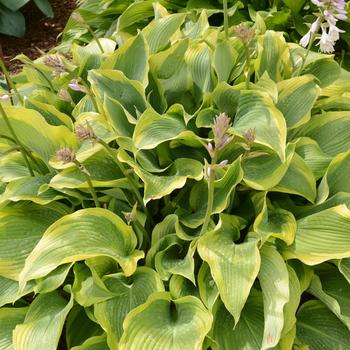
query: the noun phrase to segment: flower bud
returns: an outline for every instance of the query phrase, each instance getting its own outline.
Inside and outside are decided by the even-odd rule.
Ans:
[[[63,164],[68,164],[66,163],[74,162],[76,158],[74,150],[70,149],[72,148],[65,147],[63,147],[56,152],[56,159],[63,162]]]
[[[80,86],[77,80],[78,79],[72,79],[70,83],[67,85],[73,90],[79,92],[86,93],[86,91],[84,87]]]

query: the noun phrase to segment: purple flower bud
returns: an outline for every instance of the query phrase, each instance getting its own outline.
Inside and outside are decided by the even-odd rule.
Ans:
[[[211,168],[209,165],[207,168],[207,177],[210,178],[211,176]]]
[[[0,95],[0,100],[1,100],[5,101],[9,99],[11,97],[7,94],[2,94],[4,95]]]
[[[78,79],[72,79],[70,83],[67,85],[73,90],[79,92],[86,93],[86,91],[84,87],[80,86],[77,80]]]
[[[207,146],[208,151],[211,152],[213,151],[213,146],[210,142]]]
[[[220,162],[219,165],[220,166],[224,166],[228,164],[228,160],[224,160]]]

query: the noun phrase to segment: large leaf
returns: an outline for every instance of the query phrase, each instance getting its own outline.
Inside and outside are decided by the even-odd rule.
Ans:
[[[40,114],[34,110],[16,106],[17,107],[3,107],[18,138],[27,148],[34,152],[46,162],[52,157],[59,148],[65,146],[73,148],[77,148],[77,141],[74,134],[64,125],[57,126],[49,125]],[[2,116],[0,116],[0,129],[2,134],[12,137],[12,136]],[[26,118],[22,118],[24,114]]]
[[[207,262],[210,267],[211,274],[216,284],[223,302],[228,310],[233,316],[237,324],[242,310],[247,299],[260,267],[260,255],[257,246],[257,241],[253,240],[239,244],[233,242],[239,238],[239,227],[234,227],[230,230],[220,229],[207,233],[198,240],[198,251],[202,259]]]
[[[350,350],[350,332],[322,302],[313,300],[302,305],[297,314],[297,339],[302,344],[308,345],[310,350],[324,349],[335,350],[341,349],[346,350]]]
[[[42,238],[28,257],[20,277],[20,281],[24,284],[29,280],[44,276],[62,264],[76,261],[98,256],[109,256],[119,263],[126,275],[131,275],[136,270],[137,261],[144,256],[142,252],[135,250],[137,242],[136,236],[131,227],[124,223],[122,219],[110,211],[104,209],[92,208],[78,211],[71,215],[67,215],[56,222],[48,228]]]
[[[105,61],[102,68],[107,69],[119,70],[123,72],[128,79],[135,80],[139,80],[146,88],[148,81],[148,57],[149,53],[147,44],[141,32],[135,37],[129,39],[125,44],[120,47]]]
[[[292,78],[293,79],[284,80],[278,83],[278,93],[279,93],[277,106],[281,111],[285,117],[288,128],[293,128],[305,123],[310,117],[310,113],[319,93],[319,89],[316,84],[313,76],[304,75],[304,76]]]
[[[350,228],[350,211],[346,205],[341,205],[319,212],[301,219],[297,221],[297,230],[294,243],[290,246],[285,248],[284,252],[285,258],[296,258],[302,261],[306,264],[313,265],[332,259],[337,259],[350,257],[350,237],[348,233]]]
[[[68,301],[61,296],[57,291],[46,294],[39,295],[31,304],[24,320],[23,324],[17,325],[13,333],[14,350],[35,350],[39,349],[56,350],[58,345],[59,339],[67,316],[73,305],[73,297]]]
[[[69,212],[65,206],[48,206],[44,207],[32,204],[28,204],[17,208],[8,207],[0,210],[0,238],[1,242],[0,249],[0,276],[17,280],[22,269],[23,269],[26,259],[43,235],[46,229],[58,219]]]
[[[264,327],[263,303],[261,294],[253,290],[242,311],[240,321],[236,324],[231,314],[226,309],[224,305],[220,303],[216,312],[213,331],[213,337],[215,341],[213,345],[213,350],[228,350],[237,349],[261,350]]]
[[[23,323],[26,314],[29,308],[26,307],[22,308],[1,308],[0,311],[0,350],[14,350],[13,343],[13,331],[17,325]]]
[[[277,345],[280,339],[282,330],[284,325],[284,318],[283,311],[284,307],[289,300],[289,286],[288,271],[283,259],[276,249],[272,246],[266,245],[260,250],[261,256],[261,267],[258,275],[262,291],[264,304],[264,332],[262,345],[262,349],[269,349]]]
[[[250,129],[254,129],[256,133],[256,137],[255,142],[268,147],[278,154],[281,160],[285,161],[286,137],[286,122],[282,114],[274,105],[272,100],[268,95],[249,90],[244,92],[244,94],[240,97],[238,109],[233,125],[233,130],[241,136]]]
[[[334,265],[322,266],[316,269],[314,276],[308,291],[325,304],[347,327],[350,331],[350,286],[348,282],[341,274]]]
[[[128,313],[140,305],[146,302],[148,297],[154,292],[160,292],[165,290],[162,282],[155,271],[147,267],[139,267],[131,277],[126,277],[121,273],[106,276],[102,279],[106,286],[115,296],[109,300],[95,304],[94,309],[94,314],[98,322],[107,334],[107,339],[110,349],[118,349],[117,344],[123,333],[123,322]]]
[[[129,313],[124,322],[124,332],[119,345],[120,350],[142,349],[145,350],[200,350],[206,335],[210,330],[212,322],[212,316],[204,307],[200,300],[192,296],[188,296],[175,300],[171,300],[170,294],[164,293],[155,293],[151,295],[145,304],[141,305]]]

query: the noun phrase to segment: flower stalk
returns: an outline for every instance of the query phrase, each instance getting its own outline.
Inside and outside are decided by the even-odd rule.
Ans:
[[[31,176],[34,177],[35,175],[27,156],[27,153],[24,146],[23,145],[20,141],[15,132],[7,115],[0,102],[0,113],[2,116],[8,128],[13,140],[14,140],[16,144],[19,148],[22,155],[25,163]]]
[[[9,86],[14,92],[16,94],[17,98],[21,105],[25,104],[24,103],[24,101],[18,90],[11,77],[3,61],[2,57],[2,53],[0,50],[0,68],[4,75]]]
[[[223,4],[224,18],[224,28],[225,36],[226,40],[229,39],[229,35],[228,20],[228,9],[227,0],[223,0]]]
[[[210,165],[205,160],[205,178],[207,179],[208,191],[207,207],[205,216],[203,224],[201,230],[200,235],[204,234],[207,230],[211,219],[213,209],[214,201],[214,192],[216,173],[216,169],[227,165],[229,161],[225,160],[217,164],[219,152],[230,142],[233,140],[234,136],[232,135],[228,135],[227,132],[231,125],[229,117],[224,113],[222,113],[216,117],[213,124],[212,129],[214,137],[214,146],[211,142],[207,146],[207,150],[211,158]]]

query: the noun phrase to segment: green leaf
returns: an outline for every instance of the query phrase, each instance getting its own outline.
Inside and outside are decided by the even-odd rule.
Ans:
[[[299,310],[297,316],[297,338],[299,343],[308,345],[310,349],[329,349],[335,350],[337,349],[350,350],[350,332],[324,304],[316,300],[312,301],[309,301],[303,304]]]
[[[118,101],[132,116],[136,117],[138,112],[144,112],[147,106],[143,85],[139,81],[127,79],[123,72],[115,70],[109,70],[93,70],[89,72],[88,78],[91,84],[91,88],[98,98],[101,104],[105,102],[105,98],[109,97]]]
[[[233,125],[233,130],[241,136],[250,129],[254,129],[256,133],[255,143],[268,147],[278,154],[282,162],[285,160],[286,136],[286,122],[281,112],[274,106],[273,102],[269,96],[265,94],[261,94],[255,91],[247,90],[240,97],[238,109]]]
[[[17,281],[0,276],[0,307],[1,307],[6,304],[10,304],[13,303],[19,299],[23,296],[32,292],[35,284],[33,280],[32,283],[28,283],[26,286],[25,290],[21,293],[19,293],[19,285],[18,281]]]
[[[71,350],[104,350],[108,349],[108,348],[106,336],[105,334],[100,336],[95,336],[88,339],[82,344],[78,346],[71,348]]]
[[[148,42],[150,50],[150,53],[155,53],[167,46],[169,42],[172,37],[182,24],[187,14],[174,14],[161,18],[155,19],[146,27],[142,31],[144,36]]]
[[[293,128],[305,123],[310,119],[310,113],[318,96],[320,91],[315,82],[315,78],[312,76],[304,75],[304,76],[292,78],[287,80],[284,80],[278,83],[278,92],[279,94],[277,106],[283,114],[286,120],[287,126],[289,128]]]
[[[125,277],[124,273],[120,273],[104,276],[103,281],[106,286],[115,296],[111,299],[98,303],[94,305],[94,315],[101,326],[107,334],[107,340],[110,349],[118,349],[117,345],[123,333],[123,323],[125,318],[133,309],[146,302],[148,297],[154,292],[160,292],[165,290],[162,282],[157,273],[153,270],[147,267],[139,267],[131,277]]]
[[[332,259],[338,259],[350,256],[350,237],[348,233],[350,228],[350,211],[346,205],[341,205],[319,212],[296,221],[298,226],[294,243],[290,246],[285,248],[283,252],[287,259],[296,258],[309,265],[314,265]]]
[[[342,111],[340,112],[327,112],[320,115],[314,115],[306,125],[298,130],[295,136],[306,136],[316,141],[324,153],[330,156],[336,156],[341,153],[349,150],[350,146],[350,111]]]
[[[240,320],[237,324],[230,313],[226,309],[224,305],[220,303],[216,312],[213,330],[213,337],[215,341],[213,345],[213,350],[226,350],[239,349],[260,350],[262,342],[264,327],[264,322],[263,303],[261,294],[253,290],[249,296],[242,312]]]
[[[303,7],[306,1],[307,0],[283,0],[284,3],[292,10],[294,14],[298,14]]]
[[[1,308],[0,311],[0,349],[5,350],[14,350],[13,343],[13,331],[17,325],[23,323],[26,314],[29,308],[25,307],[23,308]]]
[[[214,305],[219,296],[219,292],[214,280],[211,274],[209,265],[205,262],[203,262],[199,270],[197,279],[198,281],[198,286],[200,297],[203,302],[210,312],[212,310]]]
[[[233,315],[236,325],[240,317],[241,312],[247,299],[260,267],[260,255],[257,246],[257,241],[250,241],[235,245],[234,241],[239,235],[239,227],[230,230],[220,229],[207,233],[198,240],[198,252],[201,257],[210,267],[211,274],[216,284],[223,302],[228,311]]]
[[[308,292],[324,303],[347,327],[350,331],[350,286],[348,282],[341,274],[335,266],[329,264],[325,266],[320,265],[316,270],[309,288]]]
[[[274,191],[300,195],[308,200],[313,203],[315,201],[317,193],[316,192],[316,182],[313,174],[303,159],[295,152],[287,171],[279,183],[271,190]]]
[[[140,33],[134,37],[129,39],[124,45],[120,46],[104,63],[102,67],[104,69],[121,70],[125,75],[125,76],[131,80],[137,80],[141,83],[146,87],[148,83],[148,60],[149,52],[147,43],[142,33]]]
[[[29,280],[45,276],[61,264],[83,260],[91,257],[106,256],[113,258],[117,262],[118,262],[127,276],[133,274],[136,268],[137,261],[143,257],[143,253],[135,249],[137,242],[137,238],[131,227],[124,223],[122,219],[115,214],[105,209],[94,208],[78,210],[71,215],[67,215],[57,221],[47,229],[42,238],[31,253],[26,260],[25,266],[20,275],[20,280],[23,285]]]
[[[42,237],[46,229],[58,219],[69,212],[65,206],[56,205],[43,207],[38,205],[30,204],[26,204],[16,208],[17,207],[0,209],[0,238],[1,242],[0,249],[0,276],[17,280],[21,271],[23,268],[27,257]]]
[[[261,259],[261,266],[258,277],[259,279],[262,291],[264,304],[264,332],[262,345],[262,349],[269,349],[277,345],[280,339],[282,330],[284,325],[284,319],[283,310],[289,299],[289,276],[287,268],[283,259],[276,249],[273,246],[265,245],[260,249]]]
[[[171,300],[169,293],[154,293],[149,298],[145,304],[141,305],[129,313],[124,322],[124,332],[119,345],[120,350],[140,349],[147,350],[200,350],[206,335],[210,330],[212,322],[212,316],[204,307],[200,300],[192,296],[188,296],[175,300]]]
[[[7,35],[14,36],[19,38],[24,36],[25,32],[25,18],[21,12],[20,11],[16,11],[16,12],[10,10],[5,7],[1,6],[0,11],[0,33]]]
[[[54,126],[47,123],[45,119],[37,112],[31,109],[15,106],[17,107],[3,107],[17,136],[21,141],[22,144],[35,153],[43,160],[47,163],[57,150],[64,146],[73,148],[73,149],[77,148],[77,141],[75,135],[67,127],[62,125],[58,126]],[[0,116],[0,127],[1,133],[7,136],[12,137],[2,116]],[[24,114],[26,117],[22,118]]]
[[[52,8],[48,0],[34,0],[35,3],[38,7],[47,17],[51,17],[51,19],[54,15],[53,9]]]
[[[343,258],[345,259],[337,260],[336,262],[340,273],[345,277],[349,284],[350,284],[350,258]]]
[[[218,41],[215,47],[213,59],[213,65],[217,74],[219,82],[223,81],[224,82],[229,82],[230,76],[232,71],[235,66],[238,59],[238,53],[235,49],[233,44],[232,46],[232,41],[226,40]]]
[[[23,324],[17,325],[13,333],[13,341],[15,349],[32,350],[40,349],[44,346],[48,350],[56,350],[58,345],[59,339],[67,316],[73,305],[73,297],[68,301],[61,296],[57,291],[46,294],[39,295],[31,304],[25,317]]]

